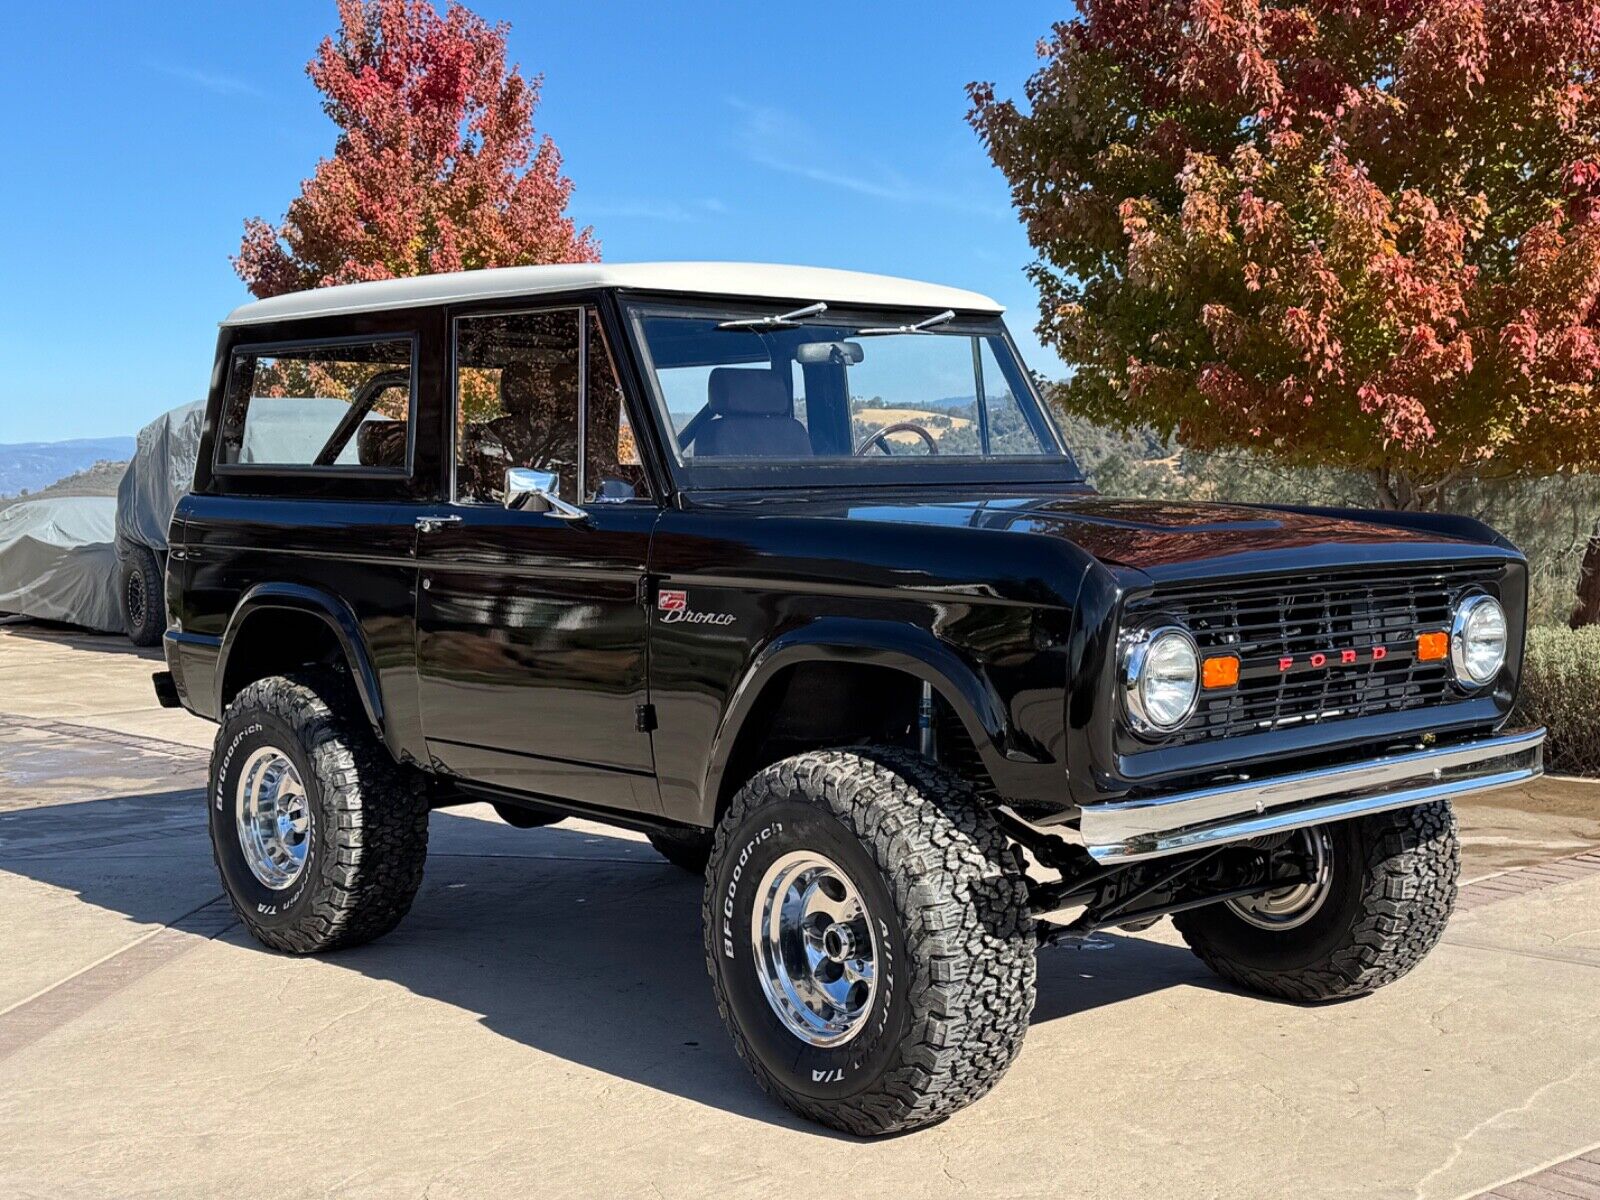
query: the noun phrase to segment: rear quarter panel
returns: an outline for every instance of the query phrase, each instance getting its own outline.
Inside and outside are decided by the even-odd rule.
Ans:
[[[422,752],[417,701],[414,628],[417,569],[412,553],[414,509],[407,505],[368,501],[314,501],[261,497],[190,496],[182,502],[183,558],[172,563],[172,617],[181,624],[184,661],[180,665],[186,698],[202,715],[216,717],[216,664],[228,626],[244,594],[262,582],[297,584],[322,591],[346,605],[355,616],[368,658],[379,680],[385,714],[385,737],[397,752]]]

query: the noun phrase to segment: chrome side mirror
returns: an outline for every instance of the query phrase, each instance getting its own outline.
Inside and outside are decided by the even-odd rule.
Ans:
[[[588,514],[558,497],[559,479],[556,473],[524,468],[509,468],[505,476],[505,506],[512,510],[544,513],[565,520],[582,520]]]

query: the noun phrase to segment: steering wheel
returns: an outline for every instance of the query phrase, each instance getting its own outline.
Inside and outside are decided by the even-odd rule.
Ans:
[[[910,432],[916,434],[926,443],[930,457],[939,454],[938,441],[924,426],[908,421],[887,425],[871,433],[856,446],[853,452],[854,456],[863,456],[873,445],[878,445],[885,454],[892,454],[887,443],[888,436],[897,432]]]

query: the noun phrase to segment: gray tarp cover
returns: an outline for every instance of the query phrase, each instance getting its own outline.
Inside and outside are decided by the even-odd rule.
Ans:
[[[164,554],[172,513],[179,499],[192,485],[205,406],[203,401],[180,406],[159,417],[139,431],[135,453],[119,485],[116,512],[116,533],[119,545],[143,545]]]
[[[119,602],[119,569],[115,546],[117,502],[109,497],[71,497],[19,502],[0,510],[0,613],[16,613],[39,619],[60,621],[106,632],[124,632]]]

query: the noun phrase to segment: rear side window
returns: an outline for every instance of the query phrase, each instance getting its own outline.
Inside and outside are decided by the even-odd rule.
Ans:
[[[269,347],[236,351],[232,358],[220,426],[217,462],[224,466],[303,469],[360,470],[404,474],[408,471],[412,411],[413,343],[408,337],[303,347]]]

